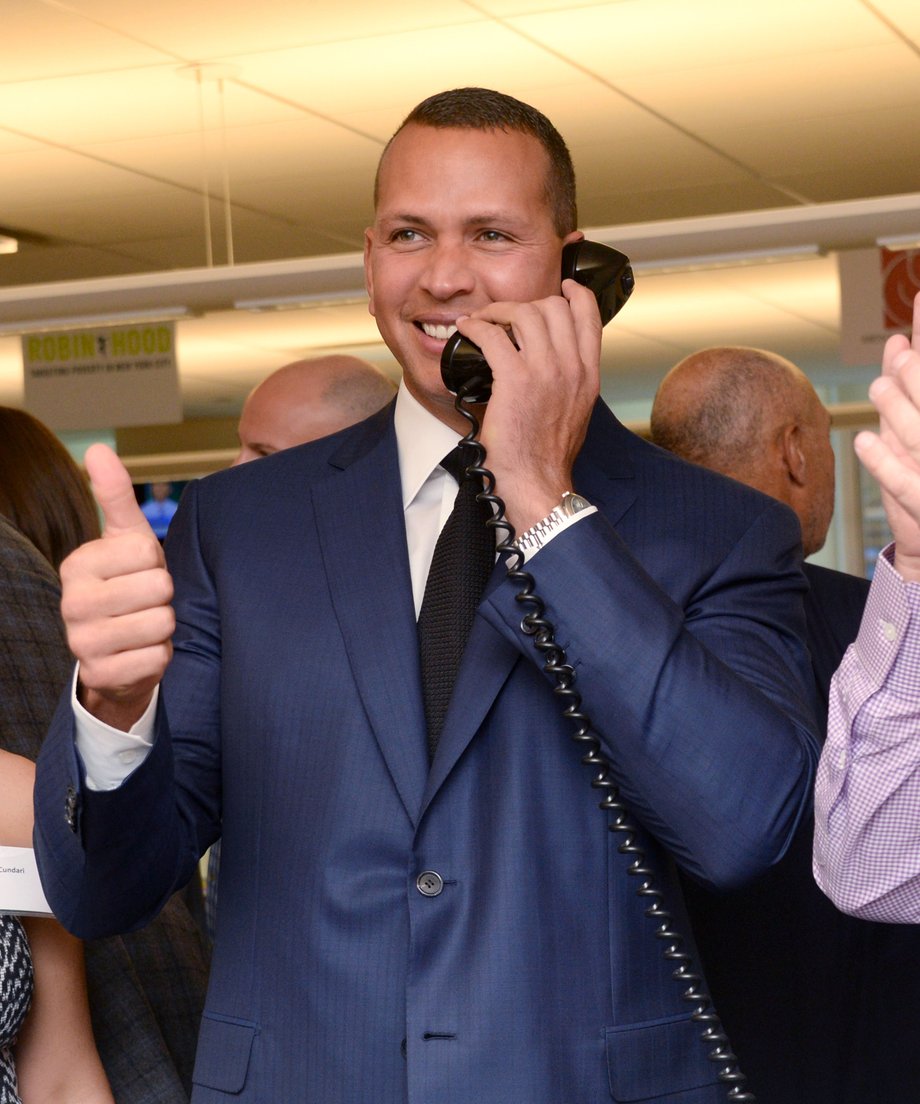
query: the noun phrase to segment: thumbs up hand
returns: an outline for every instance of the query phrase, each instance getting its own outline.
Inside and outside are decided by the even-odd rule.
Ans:
[[[103,515],[103,536],[78,548],[61,565],[62,611],[70,648],[80,664],[80,701],[98,719],[126,731],[143,713],[170,660],[175,619],[170,602],[174,590],[161,547],[135,499],[130,477],[114,451],[99,443],[87,450],[85,462],[92,489]]]

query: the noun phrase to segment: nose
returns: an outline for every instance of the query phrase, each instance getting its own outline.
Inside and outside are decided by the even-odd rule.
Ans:
[[[461,242],[436,241],[426,253],[426,264],[421,275],[420,286],[438,301],[447,301],[457,296],[470,294],[476,286],[476,277],[472,259]]]

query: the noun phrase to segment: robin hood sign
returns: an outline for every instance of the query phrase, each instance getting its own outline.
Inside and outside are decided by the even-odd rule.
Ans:
[[[178,380],[174,322],[158,322],[22,335],[22,347],[26,408],[55,430],[72,430],[181,422],[182,410]]]

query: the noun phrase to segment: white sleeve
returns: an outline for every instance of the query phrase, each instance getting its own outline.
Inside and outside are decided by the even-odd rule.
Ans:
[[[71,694],[71,703],[75,720],[75,744],[86,771],[86,785],[90,790],[103,791],[115,789],[145,760],[153,744],[155,711],[160,687],[156,688],[148,708],[127,733],[101,721],[88,712],[78,701],[76,689],[79,666],[74,671]]]

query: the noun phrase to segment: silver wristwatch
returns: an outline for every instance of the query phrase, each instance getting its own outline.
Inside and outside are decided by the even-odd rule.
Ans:
[[[547,542],[551,535],[567,524],[569,519],[585,510],[592,508],[592,504],[581,496],[573,492],[564,492],[561,501],[547,516],[520,535],[515,542],[515,546],[526,555],[540,548]]]

